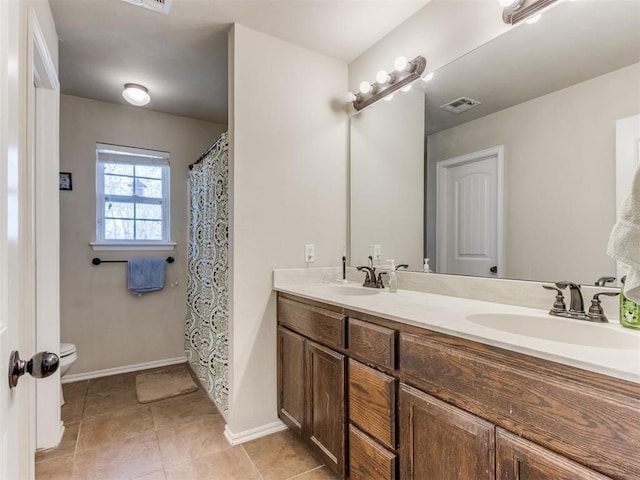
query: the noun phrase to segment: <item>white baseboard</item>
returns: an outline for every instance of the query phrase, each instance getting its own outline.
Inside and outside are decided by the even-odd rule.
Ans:
[[[172,358],[126,366],[75,374],[70,374],[66,375],[62,378],[61,383],[67,383],[98,378],[108,376],[126,373],[165,366],[183,363],[187,363],[187,357],[185,356]]]
[[[258,427],[240,432],[234,433],[230,430],[229,425],[225,425],[224,435],[231,445],[237,445],[243,443],[274,433],[285,430],[288,428],[284,423],[279,420],[278,421]]]

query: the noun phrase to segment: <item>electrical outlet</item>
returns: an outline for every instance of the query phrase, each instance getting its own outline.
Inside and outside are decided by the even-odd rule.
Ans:
[[[305,244],[305,262],[308,263],[315,262],[315,245],[313,244]]]

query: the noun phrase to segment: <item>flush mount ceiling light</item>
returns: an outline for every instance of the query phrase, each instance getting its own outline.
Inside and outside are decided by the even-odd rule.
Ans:
[[[390,100],[392,93],[399,89],[407,92],[410,88],[412,82],[420,78],[426,68],[426,58],[419,56],[410,61],[403,57],[398,57],[394,63],[395,70],[390,73],[384,70],[378,71],[376,75],[376,82],[372,83],[364,81],[360,84],[358,93],[348,92],[345,98],[347,102],[352,102],[356,110],[361,110],[381,99]]]
[[[510,4],[508,0],[499,0],[500,4],[505,7],[502,14],[503,21],[508,24],[515,24],[530,17],[532,21],[528,23],[534,23],[538,20],[542,10],[548,8],[558,0],[514,0]],[[535,16],[539,17],[534,21]]]
[[[135,106],[144,106],[150,102],[150,98],[147,87],[138,84],[128,83],[124,85],[124,89],[122,93],[123,98],[129,103]]]

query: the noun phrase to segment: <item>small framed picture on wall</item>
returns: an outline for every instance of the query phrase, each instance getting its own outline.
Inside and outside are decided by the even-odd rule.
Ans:
[[[62,190],[72,190],[72,174],[69,172],[60,172],[59,175],[59,189]]]

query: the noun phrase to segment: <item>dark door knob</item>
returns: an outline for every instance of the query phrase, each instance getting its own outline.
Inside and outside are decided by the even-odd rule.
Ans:
[[[493,266],[490,268],[490,272],[493,273],[497,273],[497,269],[498,270],[497,266]]]
[[[57,354],[45,351],[37,353],[28,361],[21,360],[18,351],[12,351],[10,356],[8,377],[10,389],[17,386],[19,378],[26,373],[28,373],[35,378],[45,378],[55,373],[59,366],[59,358]]]

